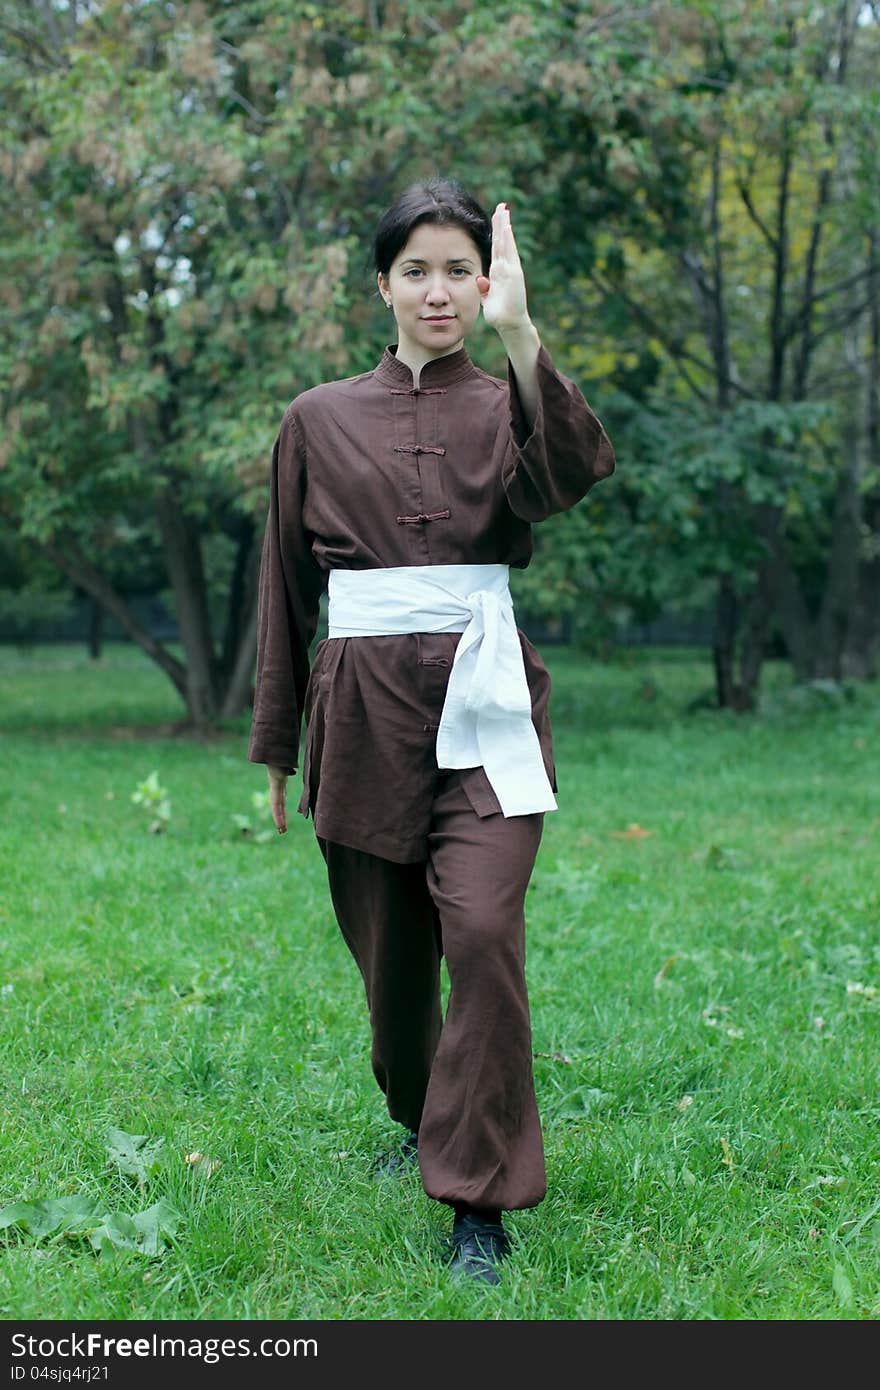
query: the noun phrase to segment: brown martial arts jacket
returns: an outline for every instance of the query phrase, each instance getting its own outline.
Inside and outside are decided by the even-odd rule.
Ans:
[[[458,633],[324,639],[309,653],[317,628],[320,598],[330,569],[500,563],[524,569],[532,554],[531,524],[576,505],[596,482],[614,472],[614,454],[605,430],[572,380],[558,371],[543,344],[537,362],[538,406],[534,428],[528,428],[510,362],[506,383],[477,368],[465,347],[424,364],[418,386],[392,344],[373,371],[316,386],[297,396],[285,411],[273,450],[269,505],[260,572],[257,668],[249,760],[295,770],[299,764],[300,724],[306,723],[301,814],[312,814],[316,835],[401,863],[424,859],[437,767],[434,744]],[[551,681],[535,647],[520,633],[533,717],[551,785],[557,790],[548,707]],[[477,816],[493,815],[501,809],[482,767],[463,773],[463,786]]]

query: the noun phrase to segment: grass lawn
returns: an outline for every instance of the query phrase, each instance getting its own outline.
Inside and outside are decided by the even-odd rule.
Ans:
[[[0,649],[0,1067],[2,1071],[1,1208],[15,1207],[0,1238],[0,1316],[7,1319],[874,1319],[880,1314],[880,1180],[877,1167],[880,976],[880,690],[863,686],[848,697],[791,690],[785,669],[770,667],[761,716],[740,719],[689,706],[709,685],[708,665],[683,652],[636,651],[604,667],[561,649],[543,651],[553,677],[560,811],[549,816],[529,898],[529,973],[538,1097],[545,1133],[549,1194],[539,1208],[507,1217],[515,1248],[501,1287],[453,1284],[444,1267],[448,1212],[423,1194],[418,1178],[373,1180],[369,1161],[395,1133],[369,1069],[366,1009],[360,979],[335,925],[311,823],[294,814],[288,836],[244,834],[236,815],[265,830],[268,812],[251,804],[265,776],[245,759],[247,720],[204,743],[172,733],[182,712],[168,681],[128,645],[117,645],[96,665],[77,648]],[[157,834],[131,794],[154,770],[171,803],[167,829]]]

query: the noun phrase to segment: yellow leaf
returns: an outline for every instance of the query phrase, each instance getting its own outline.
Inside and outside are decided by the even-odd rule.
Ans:
[[[654,983],[655,987],[659,987],[663,982],[671,966],[680,958],[680,954],[674,954],[668,957],[654,976]]]
[[[194,1151],[185,1155],[185,1162],[192,1167],[204,1172],[205,1176],[209,1176],[215,1172],[220,1166],[220,1160],[209,1156],[199,1151]]]
[[[629,823],[624,829],[610,832],[612,836],[625,839],[636,839],[650,836],[653,832],[643,827],[637,823]]]

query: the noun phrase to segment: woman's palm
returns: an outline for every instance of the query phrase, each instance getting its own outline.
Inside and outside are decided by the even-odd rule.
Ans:
[[[486,321],[498,330],[508,327],[518,326],[528,319],[527,301],[524,274],[513,234],[509,210],[505,203],[498,203],[492,218],[492,258],[488,277],[479,274],[476,284],[481,295],[482,309]]]

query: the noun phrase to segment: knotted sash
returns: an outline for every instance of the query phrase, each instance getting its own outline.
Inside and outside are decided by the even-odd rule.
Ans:
[[[509,587],[509,566],[502,564],[394,567],[359,570],[333,569],[329,576],[329,639],[461,631],[450,675],[436,741],[437,767],[460,769],[483,766],[505,817],[555,810],[557,805],[544,765],[539,740],[531,716],[531,701]]]

